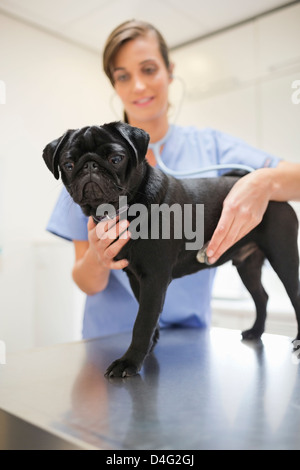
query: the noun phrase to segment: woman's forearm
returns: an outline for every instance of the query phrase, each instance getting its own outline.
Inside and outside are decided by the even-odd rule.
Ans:
[[[125,259],[115,261],[115,257],[130,239],[130,233],[125,229],[130,225],[128,221],[117,222],[113,220],[110,224],[106,221],[96,225],[90,216],[88,223],[88,240],[84,241],[73,240],[75,248],[75,263],[72,272],[73,279],[80,289],[88,295],[93,295],[103,290],[107,287],[110,272],[112,269],[117,270],[123,269],[128,266],[128,261]]]
[[[291,162],[281,161],[276,168],[269,170],[269,176],[271,180],[270,200],[279,201],[291,201],[289,200],[300,201],[300,164]]]
[[[82,258],[78,259],[75,263],[72,272],[73,280],[82,291],[89,295],[93,295],[105,289],[107,285],[109,277],[110,269],[104,266],[99,262],[98,258],[93,250],[88,249]]]
[[[259,169],[249,174],[237,181],[225,199],[223,205],[223,210],[219,222],[207,249],[207,254],[210,263],[214,264],[220,256],[235,243],[248,233],[261,222],[265,211],[270,201],[281,201],[300,200],[300,164],[281,161],[276,168],[265,168]]]

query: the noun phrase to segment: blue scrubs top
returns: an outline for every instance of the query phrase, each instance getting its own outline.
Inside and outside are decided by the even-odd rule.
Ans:
[[[269,167],[274,167],[278,164],[279,159],[264,152],[248,145],[241,140],[221,132],[208,128],[200,130],[194,127],[183,127],[173,125],[168,139],[164,146],[161,157],[168,168],[179,171],[191,170],[215,164],[238,163],[250,166],[254,168]],[[92,296],[87,296],[85,307],[82,333],[84,338],[92,338],[132,330],[138,309],[138,304],[132,293],[127,276],[123,271],[111,270],[108,285],[105,290]],[[211,314],[210,303],[215,269],[208,269],[182,278],[173,280],[168,289],[163,310],[160,319],[161,328],[176,325],[191,327],[207,327],[210,323]],[[82,212],[78,205],[74,203],[65,189],[63,188],[47,226],[47,230],[59,236],[69,240],[88,240],[87,223],[88,219]],[[204,173],[203,176],[215,176],[214,173]]]

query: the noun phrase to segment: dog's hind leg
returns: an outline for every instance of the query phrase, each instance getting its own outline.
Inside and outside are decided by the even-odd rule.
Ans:
[[[259,339],[265,330],[266,311],[268,296],[261,283],[261,275],[262,267],[265,257],[262,251],[258,248],[241,263],[236,263],[234,259],[233,262],[236,266],[241,279],[254,300],[256,311],[256,319],[251,329],[242,332],[243,339],[252,340]]]
[[[262,240],[262,248],[271,265],[283,284],[293,306],[295,311],[298,327],[297,335],[295,339],[298,343],[294,343],[294,347],[299,347],[300,335],[300,295],[299,272],[298,232],[298,222],[296,214],[290,205],[279,203],[272,203],[268,214],[267,224],[264,229],[264,236]]]
[[[296,247],[296,243],[292,243],[292,240],[287,240],[284,247],[276,247],[281,250],[281,254],[279,256],[278,251],[273,250],[274,252],[268,254],[268,258],[271,265],[279,277],[283,284],[292,304],[295,311],[298,327],[297,335],[294,341],[299,341],[295,343],[295,347],[300,347],[300,295],[299,272],[299,259],[298,250],[294,249]]]

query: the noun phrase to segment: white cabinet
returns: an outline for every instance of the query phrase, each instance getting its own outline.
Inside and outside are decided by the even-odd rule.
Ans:
[[[293,91],[292,84],[297,78],[300,78],[300,62],[297,73],[287,74],[261,83],[260,88],[260,106],[259,113],[260,117],[261,135],[260,145],[263,149],[279,156],[286,160],[300,162],[300,103],[296,104],[291,101]]]
[[[261,18],[256,22],[257,40],[257,64],[260,77],[261,76],[283,70],[287,70],[300,63],[300,5],[298,4],[279,11]]]
[[[254,34],[254,25],[250,23],[219,34],[197,42],[177,50],[172,53],[172,58],[176,64],[174,74],[183,78],[186,84],[187,92],[187,98],[190,100],[197,100],[213,94],[218,93],[236,88],[254,79],[255,75]]]
[[[74,261],[74,248],[72,243],[57,239],[57,240],[49,242],[43,241],[35,243],[33,247],[34,259],[34,271],[35,275],[34,284],[35,303],[34,307],[35,317],[35,346],[44,346],[57,343],[68,342],[81,339],[82,316],[85,297],[79,290],[73,282],[71,273]]]

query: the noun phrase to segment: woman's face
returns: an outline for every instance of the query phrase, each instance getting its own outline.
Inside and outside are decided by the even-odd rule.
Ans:
[[[115,89],[122,101],[130,123],[135,125],[144,123],[158,119],[163,116],[167,117],[168,103],[168,88],[171,81],[171,70],[168,70],[162,58],[157,40],[153,34],[149,33],[147,36],[139,37],[124,44],[118,53],[115,59],[113,76]]]

